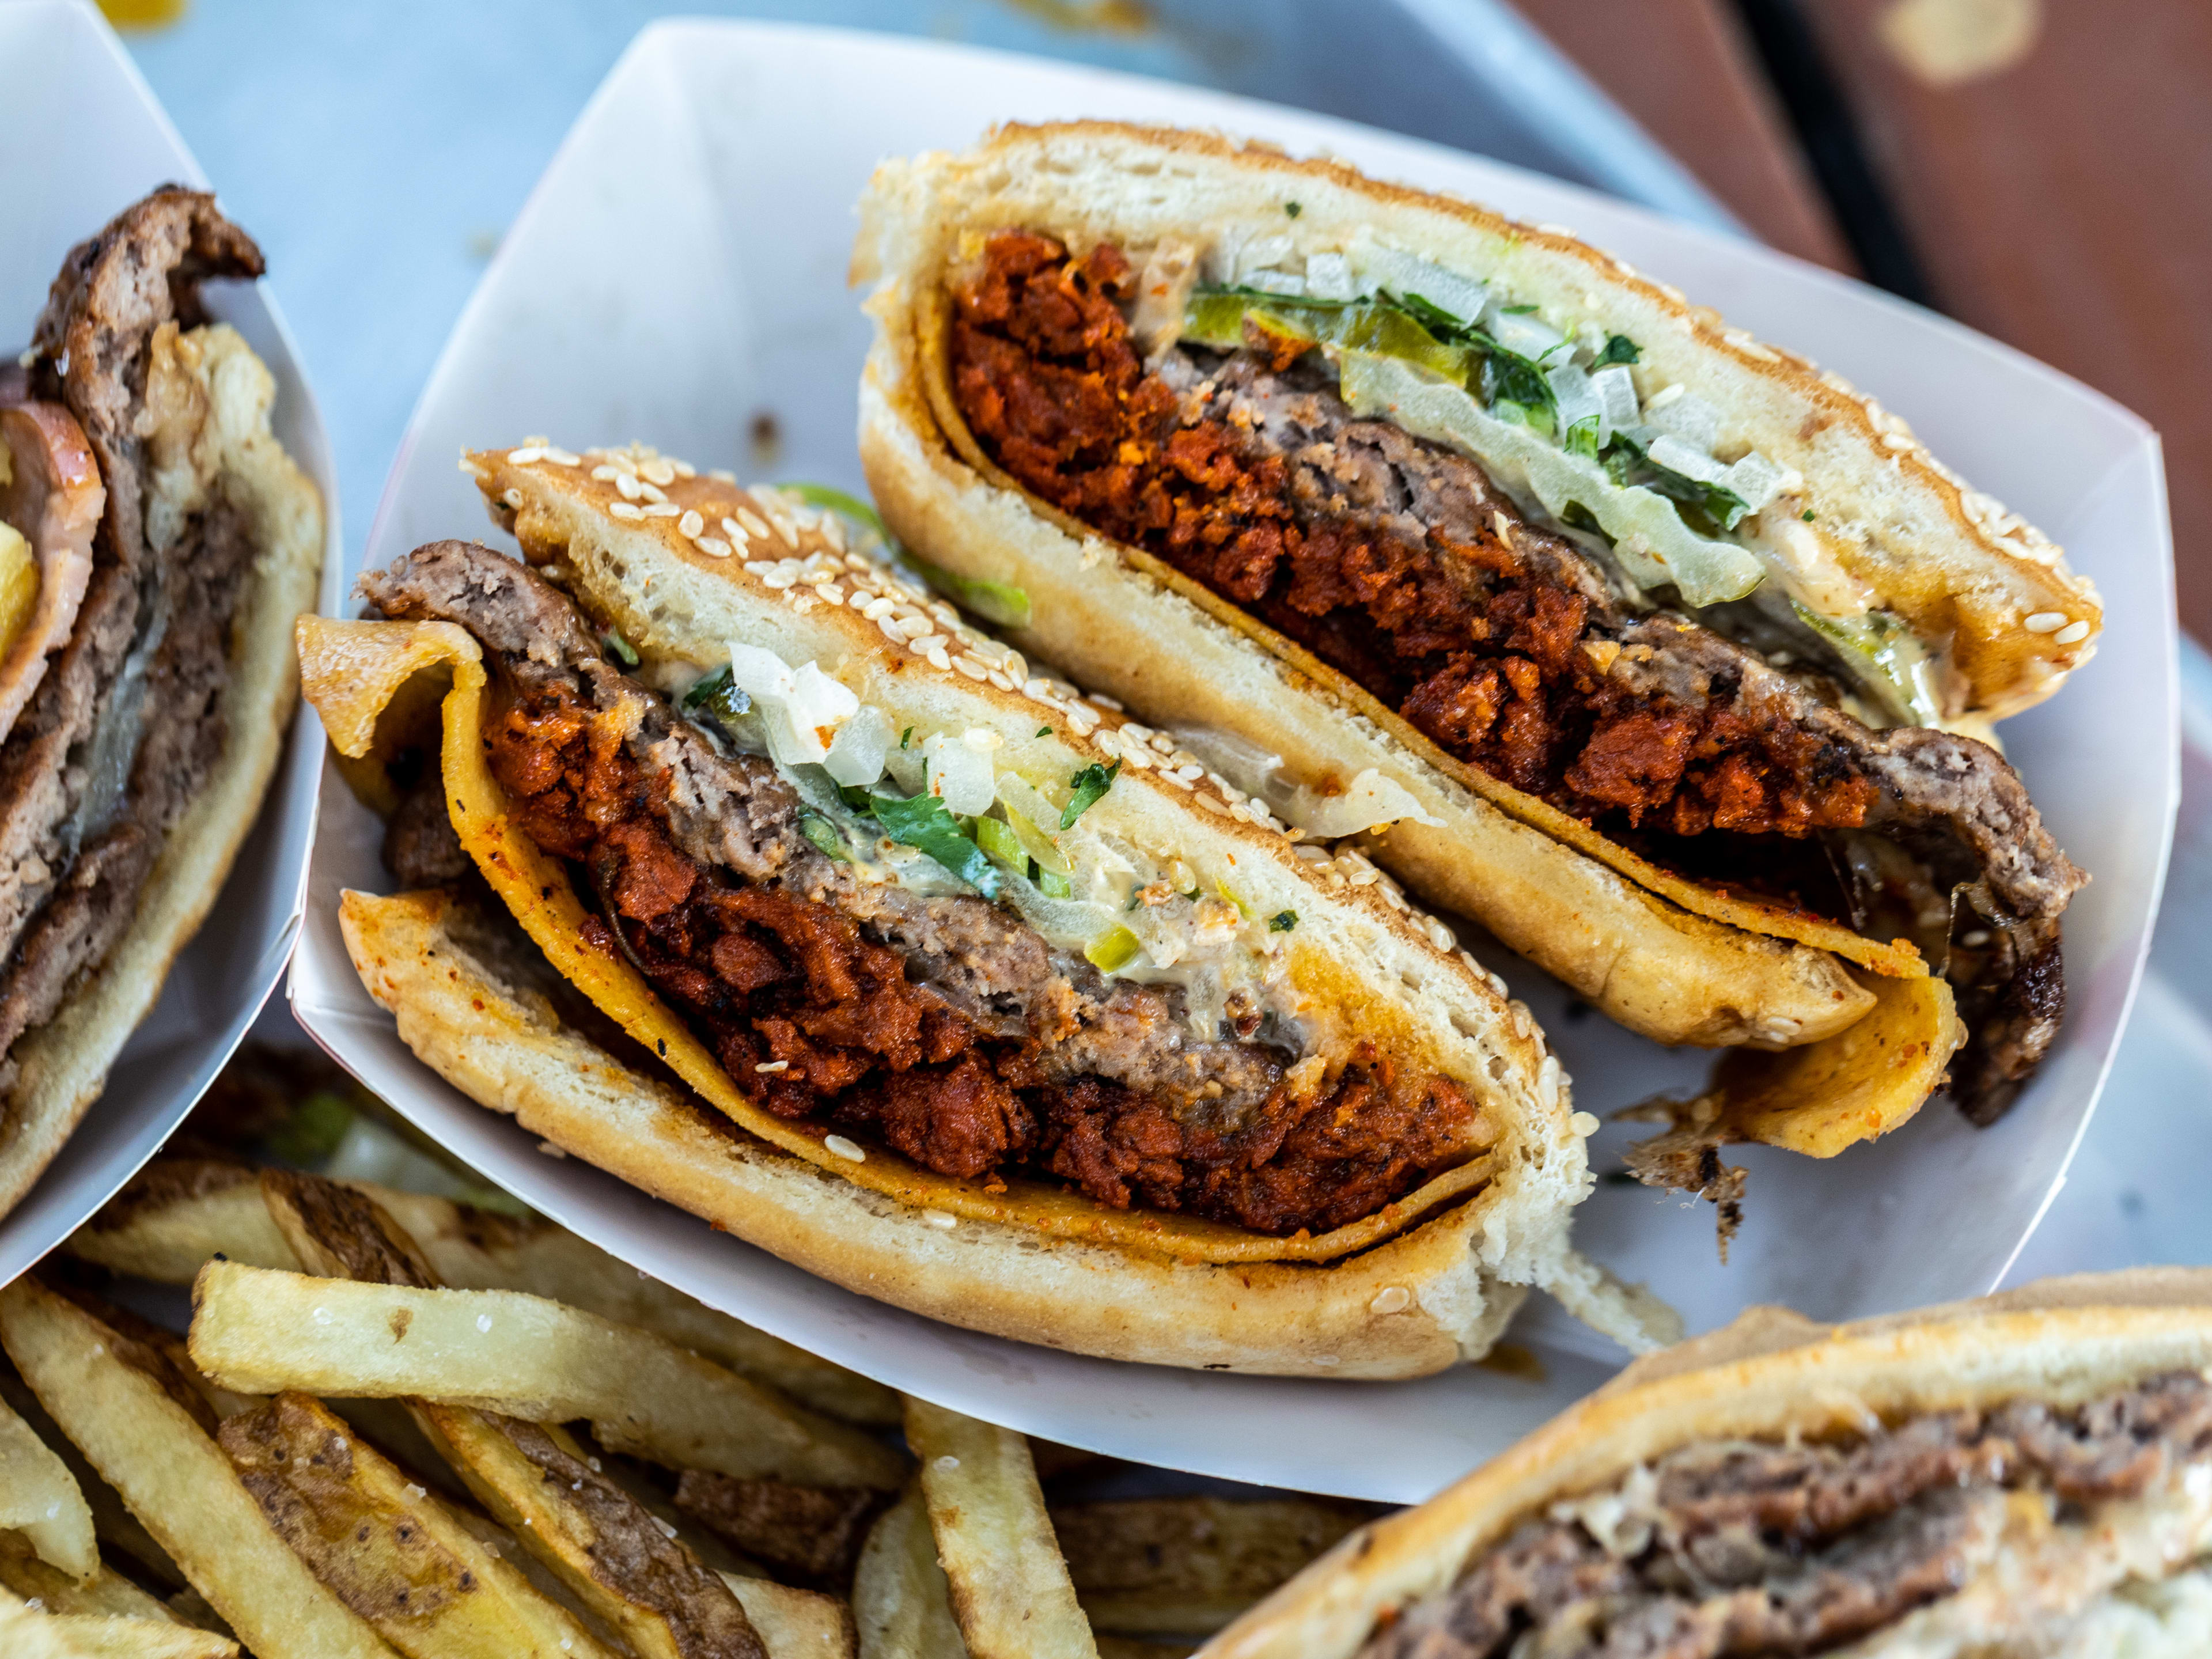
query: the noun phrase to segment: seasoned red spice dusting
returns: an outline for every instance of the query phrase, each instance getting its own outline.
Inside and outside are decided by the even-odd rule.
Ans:
[[[1302,1102],[1278,1085],[1250,1121],[1224,1130],[1109,1079],[1047,1078],[1030,1043],[994,1037],[908,977],[902,956],[867,936],[832,903],[787,885],[740,885],[674,845],[643,773],[625,750],[620,715],[599,715],[573,692],[503,687],[487,757],[523,830],[541,848],[578,866],[601,904],[584,926],[594,948],[627,956],[714,1049],[726,1070],[772,1112],[870,1133],[921,1165],[956,1177],[988,1179],[1017,1169],[1069,1181],[1102,1205],[1188,1212],[1276,1234],[1333,1229],[1376,1212],[1456,1158],[1475,1107],[1448,1079],[1405,1076],[1370,1048],[1328,1090]]]
[[[950,349],[953,396],[975,438],[1022,485],[1087,526],[1152,552],[1335,665],[1456,756],[1586,820],[1694,836],[1710,829],[1796,836],[1863,824],[1878,787],[1784,714],[1753,715],[1718,697],[1694,703],[1633,690],[1602,673],[1585,645],[1613,646],[1587,599],[1513,545],[1528,530],[1514,519],[1460,540],[1431,527],[1424,538],[1331,516],[1297,500],[1285,459],[1182,399],[1136,356],[1121,307],[1133,292],[1130,264],[1110,244],[1074,255],[1048,236],[1004,231],[989,240],[979,267],[954,289]],[[1280,373],[1304,348],[1248,327],[1248,348]]]

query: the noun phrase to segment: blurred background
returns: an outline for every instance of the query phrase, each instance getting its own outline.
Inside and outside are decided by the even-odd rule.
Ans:
[[[1388,127],[1559,176],[1728,233],[1751,236],[1956,318],[2078,378],[2135,410],[2162,432],[2172,502],[2183,627],[2212,641],[2212,403],[2197,396],[2212,368],[2212,6],[2204,0],[819,0],[683,9],[880,30],[1020,51],[1222,88]],[[636,0],[385,0],[374,6],[291,5],[279,0],[110,0],[103,6],[234,215],[261,240],[320,398],[339,463],[349,550],[356,560],[414,401],[481,270],[570,124],[632,35],[665,8]],[[2014,1274],[2212,1257],[2212,1206],[2202,1203],[2200,1172],[2212,1163],[2212,659],[2184,647],[2185,797],[2167,901],[2138,1013],[2070,1182]]]

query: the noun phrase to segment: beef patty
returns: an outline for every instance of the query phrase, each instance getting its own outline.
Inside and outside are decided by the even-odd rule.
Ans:
[[[1954,1412],[1919,1417],[1852,1445],[1729,1442],[1680,1450],[1616,1490],[1620,1505],[1562,1505],[1470,1559],[1452,1588],[1407,1610],[1369,1641],[1359,1659],[1496,1659],[1530,1632],[1546,1659],[1715,1659],[1815,1654],[1845,1644],[1959,1589],[2004,1522],[2007,1492],[2037,1490],[2070,1507],[2140,1497],[2185,1464],[2212,1455],[2212,1390],[2196,1372],[2176,1372],[2109,1395],[2069,1413],[2021,1401],[1990,1413]],[[1594,1532],[1574,1511],[1606,1520]]]
[[[1287,1073],[1297,1056],[1258,1042],[1193,1036],[1179,992],[1108,977],[986,899],[920,896],[825,856],[801,832],[802,799],[765,759],[726,752],[660,696],[613,668],[573,601],[526,567],[475,544],[427,545],[362,586],[387,617],[457,622],[484,645],[495,678],[488,758],[525,834],[570,867],[595,904],[586,939],[629,959],[713,1049],[726,1071],[769,1111],[872,1137],[940,1174],[995,1182],[1014,1170],[1068,1182],[1103,1206],[1186,1212],[1274,1234],[1328,1230],[1364,1218],[1468,1154],[1480,1113],[1450,1079],[1401,1067],[1369,1045],[1332,1083],[1302,1094]]]
[[[1953,1091],[1978,1122],[1998,1115],[2055,1036],[2063,1002],[2058,916],[2083,878],[2049,837],[2014,770],[1986,744],[1923,727],[1874,731],[1843,710],[1838,682],[1815,671],[1777,669],[1761,653],[1672,611],[1635,610],[1576,543],[1532,525],[1473,461],[1346,406],[1322,355],[1255,330],[1240,352],[1170,349],[1150,373],[1138,359],[1123,313],[1135,287],[1127,259],[1109,244],[1075,257],[1049,237],[1004,231],[953,293],[949,363],[955,401],[978,442],[1025,488],[1092,528],[1150,551],[1338,667],[1454,755],[1684,872],[1786,900],[1870,930],[1899,917],[1948,963],[1971,1034]],[[1904,849],[1906,860],[1868,855],[1869,838]]]

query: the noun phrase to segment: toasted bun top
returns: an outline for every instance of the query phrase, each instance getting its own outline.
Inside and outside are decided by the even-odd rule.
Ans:
[[[574,453],[536,442],[466,458],[489,503],[534,562],[556,564],[566,585],[640,651],[647,677],[664,667],[679,682],[727,662],[733,640],[768,647],[794,666],[812,660],[869,703],[927,731],[988,729],[999,734],[998,764],[1036,778],[1066,779],[1087,765],[1121,763],[1119,775],[1085,820],[1152,854],[1182,857],[1203,890],[1231,891],[1251,915],[1296,915],[1280,939],[1311,1048],[1333,1073],[1365,1043],[1455,1080],[1484,1107],[1490,1158],[1511,1164],[1537,1214],[1555,1214],[1583,1196],[1589,1182],[1583,1143],[1596,1120],[1573,1110],[1566,1078],[1523,1006],[1360,854],[1301,845],[1265,809],[1104,702],[1044,676],[848,538],[838,518],[775,489],[747,490],[643,449]],[[1361,1247],[1403,1224],[1407,1212],[1450,1196],[1425,1188],[1374,1218],[1310,1241],[1304,1253],[1324,1256]]]
[[[1164,237],[1208,246],[1227,232],[1261,229],[1301,253],[1337,250],[1361,228],[1420,257],[1500,286],[1560,325],[1589,323],[1633,339],[1643,350],[1633,374],[1644,399],[1677,384],[1722,410],[1721,454],[1753,448],[1803,475],[1820,550],[1923,640],[1950,653],[1952,719],[1993,720],[2039,702],[2091,655],[2102,611],[2093,590],[2042,534],[1945,467],[1915,439],[1905,422],[1832,373],[1724,325],[1719,315],[1556,227],[1531,227],[1452,198],[1376,182],[1334,161],[1294,161],[1275,149],[1206,133],[1085,122],[1000,127],[972,151],[884,163],[870,183],[851,274],[855,282],[897,283],[916,296],[973,254],[975,235],[1017,227],[1051,234],[1079,250],[1108,240],[1139,263]]]
[[[2063,1410],[2168,1370],[2212,1366],[2212,1270],[2064,1279],[1993,1298],[1829,1329],[1780,1310],[1754,1309],[1734,1327],[1639,1360],[1631,1380],[1594,1395],[1425,1504],[1387,1518],[1337,1548],[1223,1634],[1207,1651],[1227,1659],[1343,1659],[1358,1648],[1383,1612],[1449,1586],[1472,1554],[1502,1539],[1517,1522],[1559,1499],[1606,1488],[1636,1467],[1698,1442],[1857,1434],[1916,1415],[2031,1398]]]

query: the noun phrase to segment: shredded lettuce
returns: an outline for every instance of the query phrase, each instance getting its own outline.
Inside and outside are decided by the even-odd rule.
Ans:
[[[1268,923],[1269,932],[1289,932],[1296,927],[1298,920],[1295,910],[1285,909],[1271,917]]]

